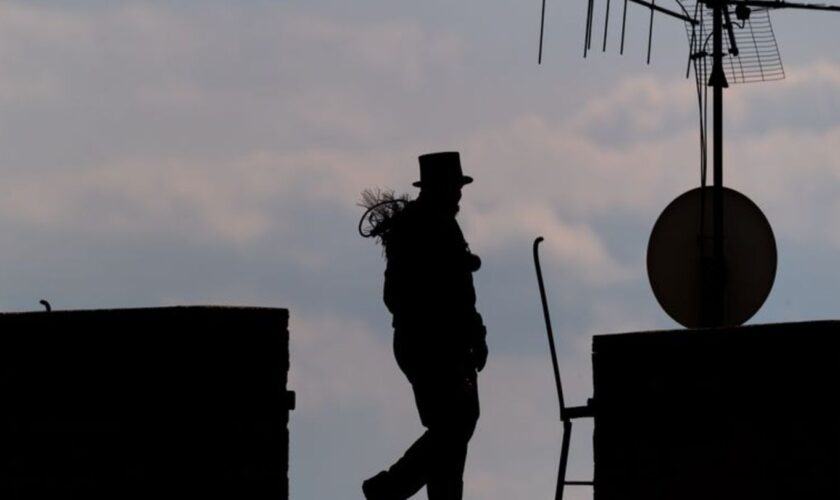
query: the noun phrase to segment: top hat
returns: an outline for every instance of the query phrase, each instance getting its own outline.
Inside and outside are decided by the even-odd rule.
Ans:
[[[427,187],[431,185],[458,185],[459,187],[474,181],[472,177],[463,175],[458,152],[439,152],[419,156],[420,170],[420,180],[412,184],[416,187]]]

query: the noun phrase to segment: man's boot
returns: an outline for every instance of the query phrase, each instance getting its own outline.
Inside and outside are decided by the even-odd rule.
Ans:
[[[431,480],[426,486],[429,500],[462,500],[463,494],[463,481],[455,478],[450,478],[447,480]]]
[[[363,482],[362,487],[366,500],[393,500],[391,480],[387,471],[383,471]]]

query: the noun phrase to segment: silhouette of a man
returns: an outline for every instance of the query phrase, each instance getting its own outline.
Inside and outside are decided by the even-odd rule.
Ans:
[[[408,203],[395,217],[385,243],[387,263],[385,274],[384,300],[393,317],[395,358],[412,386],[421,421],[427,430],[392,467],[363,482],[363,490],[367,500],[401,500],[409,498],[425,485],[430,500],[458,500],[462,498],[464,470],[468,444],[479,416],[477,373],[484,367],[487,357],[486,332],[481,316],[476,310],[472,275],[480,266],[480,259],[471,253],[456,219],[463,185],[472,182],[472,178],[463,175],[458,152],[444,152],[420,156],[420,181],[413,184],[421,189],[417,199]]]

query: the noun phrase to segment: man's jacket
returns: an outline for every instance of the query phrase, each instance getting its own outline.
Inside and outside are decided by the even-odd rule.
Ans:
[[[393,317],[394,330],[409,330],[430,337],[424,340],[435,343],[442,342],[457,347],[471,348],[475,342],[484,340],[484,326],[475,306],[476,299],[472,275],[480,265],[480,259],[471,253],[455,217],[437,213],[424,204],[422,200],[414,200],[396,215],[386,242],[387,267],[385,273],[384,300]],[[433,338],[439,334],[446,338]]]

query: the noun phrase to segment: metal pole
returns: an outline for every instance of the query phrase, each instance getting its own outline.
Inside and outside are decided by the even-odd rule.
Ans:
[[[570,443],[570,439],[572,428],[572,424],[571,420],[563,420],[563,434],[561,452],[560,461],[558,469],[558,479],[555,494],[555,500],[562,500],[566,481],[565,481]]]
[[[559,406],[559,411],[560,419],[563,420],[565,407],[557,357],[547,300],[540,264],[538,246],[545,239],[541,236],[536,238],[533,244],[533,255],[541,300],[546,329],[552,362]]]
[[[722,326],[723,320],[724,259],[723,250],[723,209],[723,89],[727,84],[723,68],[723,9],[727,8],[726,0],[719,0],[712,3],[713,13],[713,67],[709,83],[713,88],[713,254],[711,274],[711,308],[708,326],[716,327]]]

